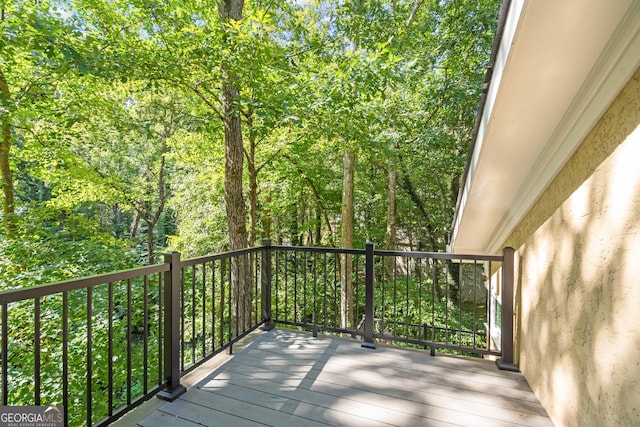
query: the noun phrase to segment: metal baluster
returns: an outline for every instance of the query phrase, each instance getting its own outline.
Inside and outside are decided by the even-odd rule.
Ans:
[[[108,402],[108,414],[109,416],[113,415],[113,344],[113,315],[114,311],[113,296],[113,284],[111,281],[108,285],[108,394],[107,398]]]
[[[206,305],[206,263],[203,263],[202,266],[202,357],[204,358],[206,354]]]
[[[262,292],[259,292],[258,283],[259,285],[259,271],[262,272],[262,264],[264,263],[264,259],[256,253],[252,255],[255,261],[253,264],[254,266],[254,292],[253,296],[254,304],[254,313],[253,311],[254,319],[252,325],[256,325],[261,321],[262,307],[261,309],[262,296]]]
[[[427,339],[426,332],[426,327],[424,327],[425,323],[422,316],[423,290],[423,277],[422,273],[423,269],[423,262],[424,258],[416,258],[416,270],[418,274],[418,327],[423,329],[419,331],[419,335],[423,341]]]
[[[313,331],[313,337],[317,337],[318,332],[317,323],[317,256],[318,252],[314,252],[313,255],[313,303],[312,315]]]
[[[4,303],[2,306],[2,375],[2,405],[5,406],[8,404],[8,304]]]
[[[478,330],[477,319],[477,287],[478,283],[477,278],[477,271],[478,269],[477,260],[474,260],[474,265],[473,288],[473,348],[476,349],[477,347],[477,334]]]
[[[87,394],[86,413],[87,425],[92,425],[92,352],[92,289],[90,286],[87,290],[86,314],[87,328],[87,339],[86,360],[87,381],[86,388]]]
[[[127,351],[127,405],[130,405],[132,400],[131,390],[132,386],[132,309],[131,311],[132,303],[132,288],[131,279],[127,279],[127,284]]]
[[[68,292],[64,291],[63,294],[63,302],[62,306],[63,310],[62,315],[62,362],[63,366],[62,379],[63,407],[64,407],[64,421],[65,427],[68,425],[68,411],[69,407],[68,403],[68,346],[69,338],[68,329],[69,331],[68,322]],[[3,347],[5,341],[4,330],[3,332]],[[6,304],[3,308],[3,314],[6,310]],[[6,405],[6,401],[3,400],[3,404]],[[3,319],[3,326],[5,323],[5,319]],[[6,359],[3,355],[3,362]],[[6,354],[3,348],[3,354]]]
[[[293,264],[294,282],[293,287],[294,285],[294,315],[293,319],[294,323],[298,321],[298,309],[297,286],[297,254],[294,250],[293,255]]]
[[[180,303],[181,308],[179,316],[181,320],[180,325],[180,331],[178,336],[180,341],[180,370],[184,370],[185,362],[184,360],[185,356],[185,315],[185,276],[184,269],[180,269],[179,275]]]
[[[143,278],[144,283],[143,284],[143,394],[146,395],[148,391],[148,347],[149,323],[148,289],[149,283],[147,274]]]
[[[487,314],[487,321],[488,329],[487,333],[488,338],[487,343],[487,350],[490,350],[492,337],[491,332],[492,319],[491,312],[491,308],[493,303],[492,298],[492,273],[491,275],[492,269],[492,263],[493,262],[489,261],[489,270],[488,285],[487,302],[486,306]]]
[[[215,353],[216,349],[216,262],[212,260],[211,265],[211,354]]]
[[[194,364],[196,361],[196,304],[196,266],[193,264],[191,274],[191,302],[190,306],[191,314],[191,364]]]
[[[463,303],[462,299],[463,283],[463,265],[462,260],[459,261],[458,280],[458,309],[459,313],[458,334],[458,345],[463,345],[462,338],[462,319]]]
[[[449,344],[449,308],[448,310],[449,304],[449,279],[448,281],[449,275],[449,270],[448,266],[450,261],[446,261],[445,264],[445,322],[445,343]]]
[[[287,259],[287,252],[284,252],[284,312],[285,320],[290,320],[289,317],[289,271]]]
[[[397,257],[393,255],[393,263],[394,267],[393,272],[393,317],[394,315],[393,322],[393,332],[392,334],[394,338],[397,337],[397,324],[398,316],[397,293],[397,283],[398,277],[397,270]]]
[[[338,259],[339,255],[336,253],[334,256],[334,278],[333,282],[334,286],[333,285],[334,295],[334,311],[333,328],[340,324],[338,322],[339,306],[337,293],[338,283],[339,283],[338,278]]]
[[[385,328],[386,302],[386,290],[387,270],[385,261],[385,257],[381,255],[380,257],[381,265],[380,274],[381,278],[380,283],[381,298],[380,319],[380,332],[383,332]],[[366,259],[366,265],[368,266],[369,261],[370,260]],[[365,312],[365,316],[367,315]]]
[[[279,302],[280,298],[279,297],[279,278],[280,274],[279,273],[280,269],[279,264],[279,251],[276,251],[275,254],[275,314],[274,318],[278,319],[279,317],[280,319]]]
[[[229,259],[229,267],[228,271],[227,282],[229,289],[227,301],[228,307],[228,317],[227,328],[228,326],[227,335],[228,339],[230,342],[233,338],[233,308],[232,310],[233,296],[232,273],[231,271],[233,267],[233,263],[231,259]],[[233,352],[232,351],[232,347],[229,347],[229,353]]]
[[[307,323],[306,319],[307,311],[307,254],[306,250],[303,254],[303,309],[301,322]]]
[[[327,308],[327,283],[328,279],[327,272],[327,254],[328,253],[324,252],[323,257],[323,285],[324,289],[323,290],[323,325],[326,329],[328,323]]]
[[[359,255],[355,255],[354,258],[355,284],[354,283],[355,289],[355,302],[354,306],[355,308],[355,312],[354,323],[355,321],[354,329],[356,332],[359,322],[360,322],[359,309],[359,268],[358,261],[360,257]]]
[[[40,298],[36,297],[34,300],[34,383],[35,405],[40,405],[41,395],[41,378],[40,374],[41,368],[41,346],[40,325],[41,307]]]
[[[437,261],[435,258],[431,258],[432,276],[431,302],[431,338],[432,342],[436,342],[435,318],[435,314],[436,296],[435,289],[437,282],[437,270],[436,265]],[[435,347],[431,345],[431,355],[435,357]]]
[[[405,281],[405,317],[406,321],[405,330],[405,338],[409,339],[409,332],[411,320],[409,316],[409,285],[410,271],[411,273],[410,266],[410,259],[407,257],[405,257],[406,280]]]
[[[166,337],[164,336],[163,317],[163,306],[164,300],[163,295],[165,283],[163,278],[163,274],[158,273],[158,280],[158,328],[157,332],[158,342],[158,370],[157,385],[161,385],[164,381],[164,377],[163,373],[164,371],[163,362],[164,358],[163,349],[163,342]]]
[[[225,298],[225,284],[224,282],[226,274],[225,271],[225,260],[221,258],[220,263],[220,313],[220,327],[219,332],[220,339],[219,344],[221,348],[224,344],[225,340],[224,335],[225,319],[224,312],[226,303]]]

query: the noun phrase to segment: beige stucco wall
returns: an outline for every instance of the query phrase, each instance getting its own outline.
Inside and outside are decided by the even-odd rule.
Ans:
[[[640,426],[640,70],[638,70],[574,155],[504,245],[516,247],[516,334],[517,338],[516,357],[522,371],[557,426]]]

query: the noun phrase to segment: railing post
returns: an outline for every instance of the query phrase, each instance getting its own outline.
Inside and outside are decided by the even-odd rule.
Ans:
[[[269,238],[264,238],[263,243],[261,269],[261,293],[262,321],[264,322],[260,329],[267,331],[273,329],[272,312],[271,308],[272,292],[272,272],[271,249],[271,242]]]
[[[514,347],[513,312],[514,313],[513,303],[514,299],[514,287],[515,275],[514,258],[515,250],[509,246],[503,249],[502,278],[502,287],[501,291],[502,309],[501,342],[501,351],[502,355],[497,364],[499,369],[511,371],[520,371],[514,363],[513,351]]]
[[[365,260],[365,301],[364,338],[361,346],[366,348],[375,349],[374,336],[374,266],[374,245],[371,241],[366,243]]]
[[[170,264],[170,270],[164,274],[164,369],[164,378],[170,380],[167,389],[159,392],[158,397],[163,400],[172,401],[187,391],[180,383],[180,298],[181,272],[180,253],[175,252],[164,253],[164,262]]]

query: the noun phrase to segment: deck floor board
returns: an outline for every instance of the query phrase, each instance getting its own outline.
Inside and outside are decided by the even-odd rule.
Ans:
[[[136,425],[141,427],[152,426],[286,426],[290,425],[314,427],[367,425],[372,426],[523,426],[548,427],[553,425],[521,374],[499,371],[492,362],[444,355],[431,357],[428,352],[380,345],[374,350],[361,348],[358,341],[342,338],[316,337],[304,332],[281,329],[275,329],[261,335],[175,401],[163,404]]]

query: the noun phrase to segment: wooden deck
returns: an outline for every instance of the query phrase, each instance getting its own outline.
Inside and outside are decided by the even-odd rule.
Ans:
[[[492,362],[440,355],[432,357],[425,351],[403,349],[380,345],[376,350],[363,349],[357,340],[323,337],[314,338],[309,334],[297,331],[275,329],[261,335],[173,402],[163,403],[135,425],[146,427],[240,426],[395,426],[549,426],[553,425],[521,374],[499,371]]]

